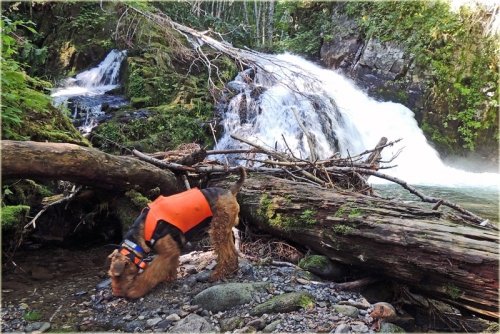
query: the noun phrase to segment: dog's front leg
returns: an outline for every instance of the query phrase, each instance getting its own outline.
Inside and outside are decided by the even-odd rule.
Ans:
[[[176,242],[168,235],[167,236],[157,241],[154,248],[158,254],[149,265],[144,272],[136,276],[126,293],[126,296],[133,299],[142,297],[160,283],[175,280],[177,275],[177,269],[179,262],[180,250]]]

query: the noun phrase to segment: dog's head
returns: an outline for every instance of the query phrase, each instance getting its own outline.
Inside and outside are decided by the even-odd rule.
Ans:
[[[125,293],[137,274],[139,273],[139,269],[128,257],[116,250],[107,257],[110,259],[110,266],[108,274],[111,278],[112,291],[114,296],[125,296]]]

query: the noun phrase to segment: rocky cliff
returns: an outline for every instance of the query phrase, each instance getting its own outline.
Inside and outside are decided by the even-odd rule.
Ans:
[[[451,116],[451,110],[462,110],[462,101],[449,102],[454,98],[444,97],[442,92],[437,93],[436,82],[440,80],[437,73],[429,66],[417,61],[415,54],[408,45],[408,41],[398,40],[395,36],[371,34],[367,33],[365,27],[360,27],[358,18],[347,13],[345,6],[341,4],[335,7],[331,17],[333,29],[326,34],[329,38],[325,38],[320,49],[320,61],[326,67],[340,71],[350,77],[376,99],[402,103],[413,111],[416,119],[429,139],[443,156],[452,155],[468,156],[472,154],[481,161],[494,166],[498,164],[498,115],[491,126],[484,126],[486,121],[491,122],[486,116],[487,111],[482,114],[480,110],[475,111],[477,133],[474,134],[472,142],[464,142],[460,127],[464,121]],[[456,79],[460,87],[464,81]],[[452,88],[457,86],[456,82],[451,84]]]

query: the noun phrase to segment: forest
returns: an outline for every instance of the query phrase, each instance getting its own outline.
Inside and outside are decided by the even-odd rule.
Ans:
[[[499,5],[483,1],[460,6],[454,1],[323,2],[319,1],[194,1],[2,2],[1,125],[2,331],[42,332],[46,331],[263,332],[498,332],[498,211]],[[139,300],[117,296],[112,251],[123,249],[137,216],[159,196],[170,196],[192,188],[233,188],[239,174],[243,185],[236,196],[240,208],[239,223],[227,237],[240,265],[232,276],[213,282],[210,277],[225,263],[211,232],[186,233],[188,243],[181,251],[173,281],[160,283]],[[158,247],[143,260],[152,268],[163,258]],[[144,273],[132,274],[139,281],[148,275]]]

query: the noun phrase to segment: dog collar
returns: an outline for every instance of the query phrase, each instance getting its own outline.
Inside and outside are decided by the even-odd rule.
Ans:
[[[144,270],[147,268],[147,264],[143,259],[144,253],[145,253],[142,247],[127,239],[122,243],[120,250],[120,253],[128,257],[140,270]]]

